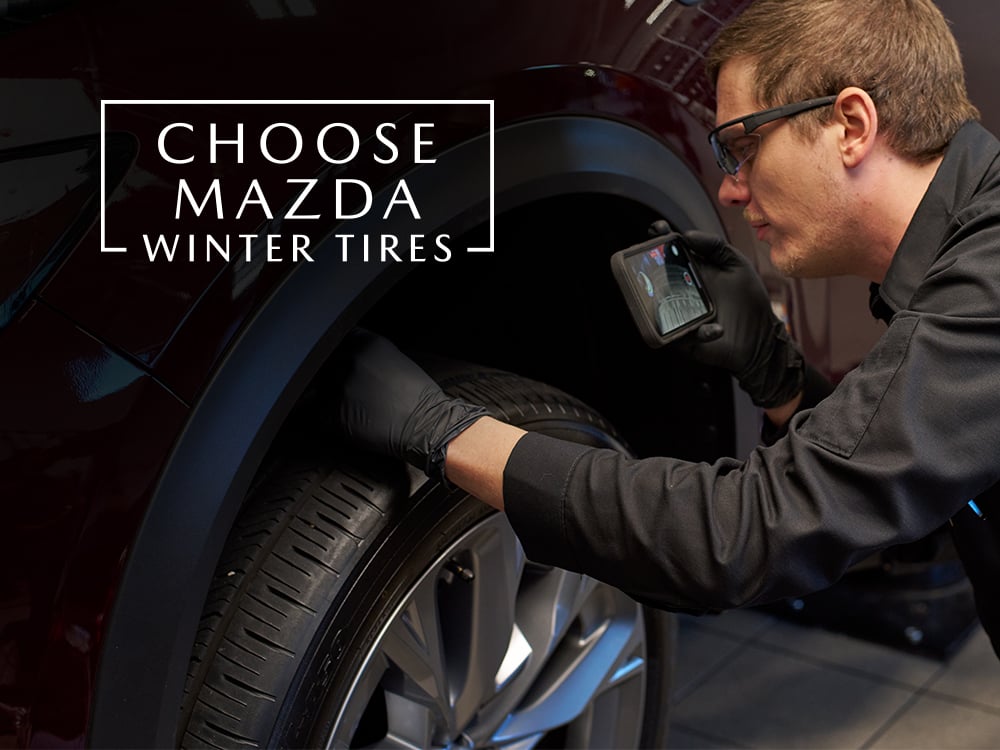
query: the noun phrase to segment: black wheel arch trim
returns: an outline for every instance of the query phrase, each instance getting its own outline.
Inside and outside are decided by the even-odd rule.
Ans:
[[[243,331],[201,395],[167,463],[127,560],[115,604],[104,637],[91,718],[89,745],[102,748],[172,747],[190,652],[203,604],[222,546],[264,455],[297,400],[342,339],[364,312],[406,272],[403,264],[340,264],[336,253],[316,252],[316,263],[302,264],[289,274]],[[596,117],[561,116],[527,121],[496,130],[496,213],[546,197],[577,192],[612,193],[644,204],[681,225],[725,233],[710,198],[685,164],[661,142],[627,123]],[[444,153],[434,165],[406,176],[413,193],[425,196],[421,205],[425,226],[444,226],[464,216],[470,227],[488,218],[488,204],[476,192],[482,176],[475,173],[488,154],[489,140],[484,136]],[[338,231],[405,234],[413,230],[367,216]],[[447,192],[419,187],[424,184],[449,184]]]

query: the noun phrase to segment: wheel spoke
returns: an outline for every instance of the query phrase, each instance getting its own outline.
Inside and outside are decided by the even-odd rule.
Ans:
[[[577,632],[571,629],[549,658],[520,705],[493,736],[496,742],[507,742],[569,724],[589,710],[590,704],[609,691],[622,689],[633,682],[641,687],[645,666],[643,653],[644,633],[639,607],[619,593],[609,593],[621,605],[612,616]]]
[[[439,719],[431,708],[405,696],[386,692],[386,705],[388,724],[388,730],[385,738],[378,743],[378,747],[403,748],[410,748],[414,750],[431,747],[433,739],[439,728]]]
[[[633,657],[626,666],[618,669],[613,677],[581,715],[567,727],[566,747],[635,747],[639,740],[645,703],[644,659]]]
[[[470,542],[469,560],[473,578],[456,580],[451,589],[441,595],[442,617],[447,619],[449,682],[452,686],[455,717],[459,727],[465,726],[496,693],[498,677],[511,669],[510,660],[504,661],[512,652],[515,604],[524,560],[523,550],[506,521],[499,516],[484,527]]]
[[[409,703],[419,704],[434,713],[443,730],[453,732],[455,724],[446,678],[447,673],[443,643],[443,637],[435,593],[436,584],[434,578],[424,580],[414,592],[404,608],[391,624],[382,641],[381,648],[385,656],[394,667],[385,675],[384,686],[388,693],[402,701],[398,706],[403,715],[407,715]],[[390,711],[390,725],[393,718]]]
[[[336,735],[331,735],[326,746],[326,750],[338,750],[349,747],[351,737],[357,730],[359,723],[368,704],[380,687],[380,683],[388,667],[384,654],[376,652],[358,677],[351,689],[351,698],[344,706],[343,711],[337,722],[340,729]]]
[[[592,579],[560,569],[552,568],[539,575],[537,571],[522,583],[516,607],[516,621],[509,649],[497,681],[497,695],[481,713],[480,727],[473,736],[484,741],[490,734],[480,735],[487,727],[496,727],[510,713],[516,709],[543,669],[549,656],[560,642],[587,599],[599,584]]]
[[[552,569],[541,578],[525,589],[519,599],[517,617],[528,641],[539,658],[536,668],[540,668],[542,661],[552,653],[591,594],[600,585],[594,579],[560,569]]]

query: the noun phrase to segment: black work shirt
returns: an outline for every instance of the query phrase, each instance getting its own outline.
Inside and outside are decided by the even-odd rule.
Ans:
[[[710,464],[665,458],[630,459],[612,450],[590,448],[532,433],[518,441],[503,474],[506,512],[530,559],[591,575],[655,606],[688,611],[719,610],[807,594],[831,585],[852,565],[877,550],[927,537],[1000,478],[1000,144],[985,128],[969,122],[956,135],[905,234],[876,298],[890,325],[866,358],[814,407],[795,414],[780,440],[757,448],[746,461],[724,458]]]

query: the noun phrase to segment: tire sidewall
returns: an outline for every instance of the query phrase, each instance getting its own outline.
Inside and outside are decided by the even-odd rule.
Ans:
[[[330,607],[301,663],[276,723],[276,735],[268,745],[279,747],[314,747],[330,735],[340,712],[379,638],[414,584],[435,560],[468,530],[497,512],[460,491],[448,491],[443,486],[428,482],[416,492],[403,516],[381,529],[367,553],[355,565],[351,575]]]

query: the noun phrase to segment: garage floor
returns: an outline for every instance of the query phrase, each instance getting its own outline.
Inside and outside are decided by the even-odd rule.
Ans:
[[[950,660],[943,662],[783,620],[755,611],[734,611],[715,616],[681,618],[676,681],[672,709],[669,748],[774,748],[854,750],[858,749],[955,750],[1000,748],[1000,666],[981,628],[977,628]]]

